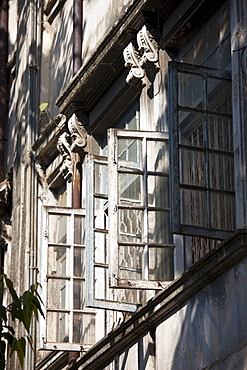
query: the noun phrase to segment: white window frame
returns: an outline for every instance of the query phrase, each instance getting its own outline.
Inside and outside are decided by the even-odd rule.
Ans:
[[[42,231],[41,233],[40,258],[40,280],[42,288],[41,291],[41,297],[45,306],[44,313],[46,318],[40,318],[39,329],[39,349],[52,350],[75,351],[88,350],[95,343],[73,343],[73,313],[78,313],[88,315],[96,315],[95,311],[84,306],[83,309],[73,309],[73,281],[77,279],[73,275],[73,254],[74,246],[84,248],[85,252],[85,246],[78,245],[73,243],[74,223],[74,216],[85,216],[85,209],[76,209],[68,207],[42,206],[41,210],[42,214],[40,226]],[[48,308],[48,296],[47,298],[48,291],[47,286],[49,277],[47,273],[49,240],[48,229],[48,218],[49,214],[66,215],[70,217],[70,225],[68,239],[66,246],[70,244],[69,260],[69,274],[66,278],[69,282],[70,287],[68,291],[72,292],[72,296],[68,301],[68,308],[64,309]],[[47,333],[47,314],[49,312],[64,312],[69,314],[69,342],[48,342]],[[86,276],[77,278],[81,281],[85,281]],[[51,242],[52,245],[60,245],[55,243]]]
[[[161,281],[149,280],[149,266],[148,255],[149,247],[153,247],[158,246],[171,249],[175,249],[175,245],[173,242],[165,244],[151,243],[148,242],[148,211],[163,211],[170,215],[170,207],[164,208],[158,206],[154,207],[149,206],[147,196],[148,192],[147,187],[147,178],[148,174],[147,165],[147,149],[146,144],[147,140],[165,142],[168,144],[169,135],[165,132],[145,131],[133,131],[110,129],[108,132],[108,160],[109,178],[111,182],[111,189],[117,189],[114,193],[111,190],[111,195],[109,198],[109,227],[110,231],[109,235],[110,253],[110,286],[116,288],[126,288],[158,290],[161,289],[170,284],[171,281]],[[143,265],[144,275],[141,280],[133,279],[134,280],[120,278],[119,273],[119,245],[135,244],[135,243],[123,242],[118,242],[119,219],[118,214],[118,210],[122,208],[118,203],[118,177],[119,170],[118,165],[117,142],[117,138],[134,139],[138,139],[141,141],[142,149],[142,158],[143,168],[140,172],[144,177],[143,184],[143,188],[141,191],[143,199],[143,205],[135,208],[144,210],[144,240],[140,243],[136,243],[136,244],[144,247]],[[162,174],[168,178],[169,176],[169,172]],[[172,235],[169,236],[172,240]]]

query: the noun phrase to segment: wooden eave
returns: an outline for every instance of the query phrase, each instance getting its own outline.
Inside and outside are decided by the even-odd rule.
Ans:
[[[133,40],[140,29],[145,22],[153,23],[154,26],[158,26],[160,14],[167,16],[176,5],[182,2],[181,0],[164,2],[160,0],[136,0],[124,16],[108,33],[105,38],[101,43],[92,57],[86,65],[81,68],[57,99],[56,103],[60,109],[61,113],[71,116],[76,111],[81,110],[88,114],[110,88],[115,80],[126,70],[127,77],[128,70],[124,67],[123,50],[131,40]],[[129,90],[130,98],[132,93],[136,95],[136,88],[127,85]]]
[[[116,25],[112,27],[91,58],[78,72],[56,100],[56,105],[60,108],[60,112],[69,117],[75,112],[81,111],[87,114],[93,109],[110,88],[115,80],[125,71],[127,77],[128,70],[124,67],[123,50],[131,40],[135,39],[138,32],[146,21],[156,27],[164,25],[165,36],[163,41],[166,49],[175,55],[182,40],[188,39],[208,18],[224,1],[222,0],[193,0],[189,1],[175,0],[164,1],[160,0],[135,0],[129,10]],[[130,100],[136,93],[136,87],[128,86],[126,82]]]

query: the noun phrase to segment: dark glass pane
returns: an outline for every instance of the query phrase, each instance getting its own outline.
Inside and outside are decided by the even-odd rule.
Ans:
[[[173,280],[174,276],[174,261],[173,254],[174,256],[173,248],[172,248],[151,247],[150,249],[149,247],[149,278],[150,280],[167,281]]]
[[[210,209],[211,213],[210,215],[211,227],[214,229],[230,230],[230,231],[235,229],[235,198],[233,194],[222,193],[216,192],[218,193],[210,192]]]
[[[188,145],[198,147],[204,147],[204,140],[203,123],[204,121],[203,114],[200,114],[192,112],[187,112],[179,111],[179,118],[178,116],[179,122],[179,140],[180,144]]]
[[[208,118],[208,136],[209,148],[212,149],[231,152],[233,151],[233,143],[232,136],[233,138],[232,127],[232,119],[224,117],[220,117],[215,115],[209,115]]]
[[[84,245],[85,243],[85,220],[84,216],[80,216],[76,215],[74,217],[74,242],[75,244],[79,244]]]
[[[201,76],[197,75],[193,75],[186,73],[178,73],[178,104],[181,106],[185,107],[198,108],[202,108],[203,96],[203,81]]]
[[[185,189],[181,189],[180,197],[181,197],[181,224],[191,225],[195,226],[208,227],[207,222],[207,214],[206,191],[194,190]]]
[[[73,307],[75,309],[83,309],[85,305],[85,282],[80,280],[74,280],[73,287],[73,298],[71,296],[70,299],[73,299]]]
[[[83,248],[74,248],[74,276],[79,277],[84,277],[85,275],[85,249]]]
[[[186,149],[180,149],[180,161],[181,165],[180,172],[180,182],[183,184],[201,186],[205,186],[205,176],[206,176],[205,172],[206,164],[205,153],[201,151],[192,150]]]
[[[221,80],[212,78],[208,78],[207,81],[207,98],[208,110],[223,113],[231,114],[232,110],[231,93],[231,82],[226,80]]]
[[[210,186],[211,188],[223,190],[234,190],[234,160],[233,156],[225,155],[220,154],[210,153],[209,160],[209,166]]]

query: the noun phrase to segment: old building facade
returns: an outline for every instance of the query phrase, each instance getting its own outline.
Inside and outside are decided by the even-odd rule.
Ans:
[[[13,281],[19,292],[24,292],[34,281],[41,284],[40,294],[44,303],[45,318],[33,323],[34,352],[28,347],[25,359],[25,370],[68,369],[150,370],[245,369],[247,365],[246,305],[247,185],[246,179],[247,157],[247,119],[246,114],[247,54],[247,4],[246,0],[37,0],[3,0],[0,12],[1,49],[0,152],[1,268]],[[17,358],[8,360],[7,369],[19,369]]]

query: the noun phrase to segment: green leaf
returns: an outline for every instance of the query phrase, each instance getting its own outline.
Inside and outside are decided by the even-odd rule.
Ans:
[[[50,103],[42,103],[39,107],[40,111],[42,112],[46,109],[49,104]]]
[[[14,301],[20,306],[20,301],[16,292],[13,286],[13,284],[11,280],[6,277],[8,276],[4,275],[5,281],[11,295]]]
[[[3,320],[5,322],[7,321],[7,317],[6,308],[5,306],[0,305],[0,320]]]

